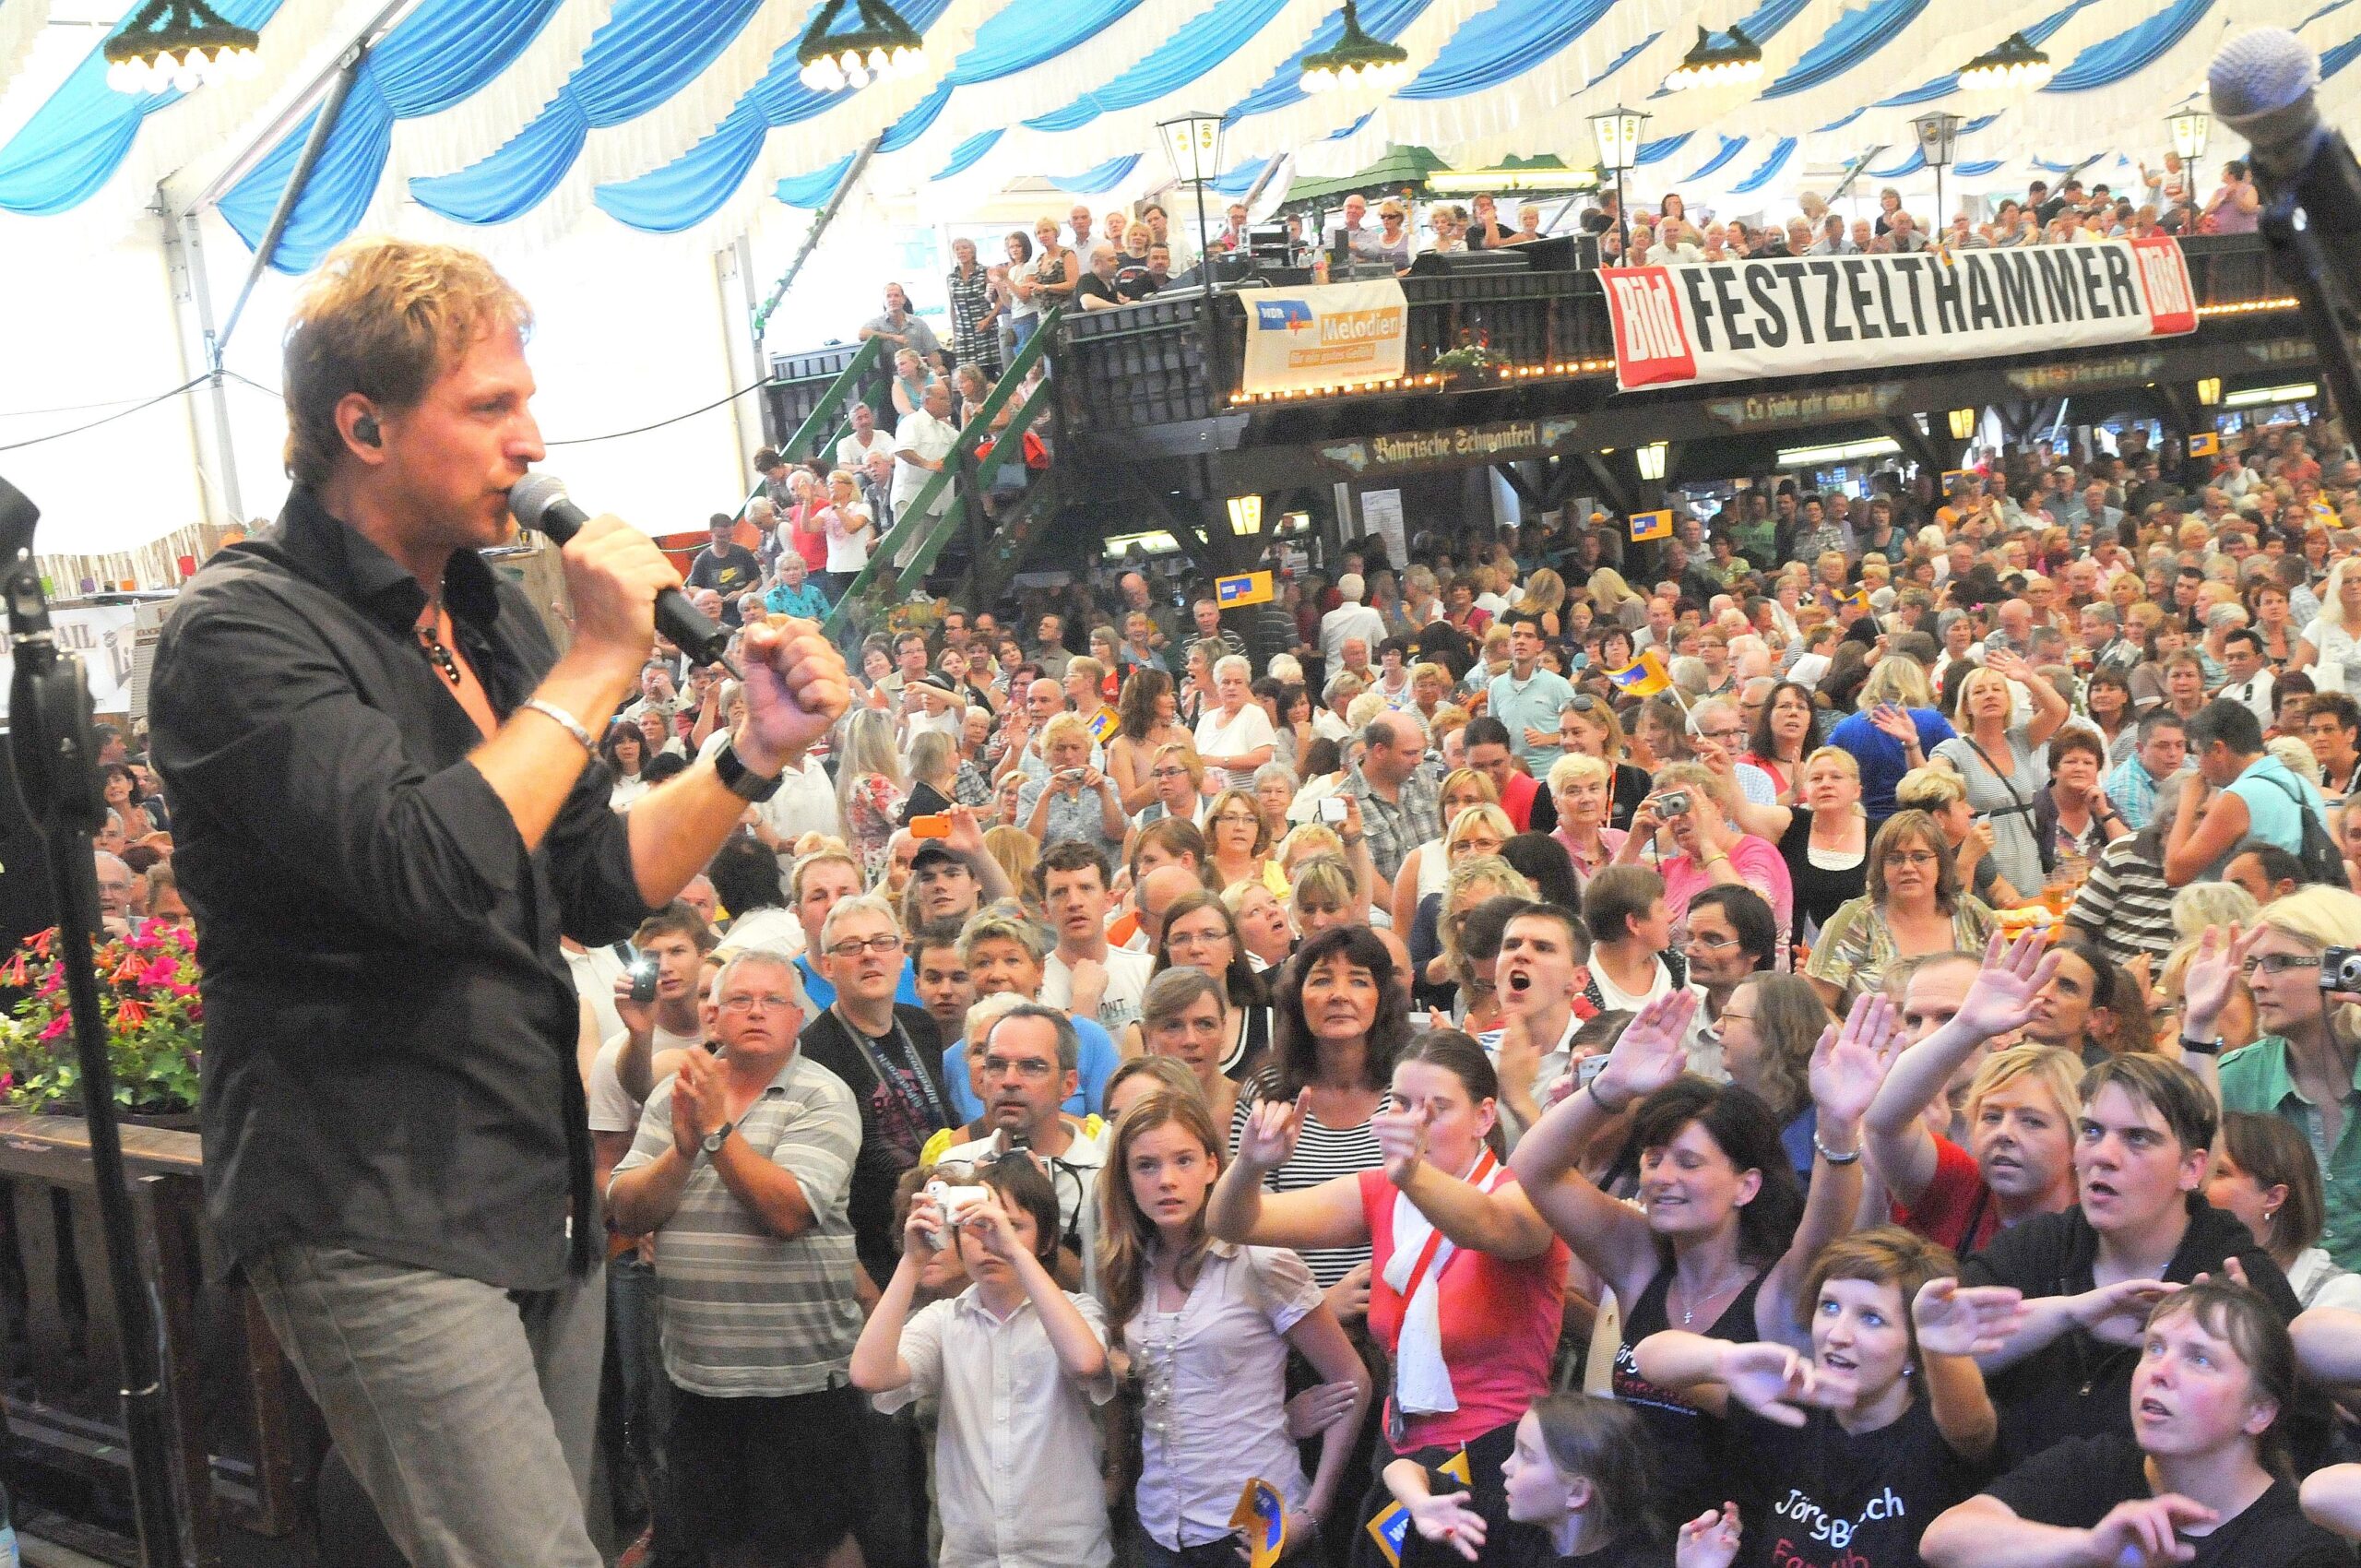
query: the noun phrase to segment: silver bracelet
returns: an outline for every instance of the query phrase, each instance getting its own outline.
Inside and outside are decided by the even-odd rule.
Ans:
[[[1862,1158],[1862,1150],[1857,1148],[1846,1153],[1840,1154],[1829,1149],[1815,1132],[1812,1141],[1813,1147],[1820,1158],[1833,1167],[1841,1167],[1857,1162]]]
[[[570,713],[543,699],[533,697],[526,700],[520,707],[541,714],[556,722],[588,753],[595,755],[597,752],[596,742],[583,724]]]

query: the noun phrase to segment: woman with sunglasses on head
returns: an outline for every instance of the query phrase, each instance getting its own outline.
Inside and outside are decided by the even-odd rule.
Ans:
[[[1286,1194],[1265,1194],[1262,1175],[1294,1158],[1306,1102],[1265,1100],[1245,1125],[1233,1163],[1216,1187],[1206,1229],[1230,1241],[1301,1249],[1370,1248],[1370,1327],[1394,1360],[1394,1379],[1386,1405],[1386,1455],[1438,1467],[1460,1449],[1467,1454],[1473,1505],[1501,1550],[1515,1535],[1505,1512],[1501,1473],[1525,1410],[1548,1392],[1551,1361],[1559,1336],[1569,1255],[1500,1160],[1498,1079],[1484,1050],[1458,1030],[1438,1030],[1402,1051],[1370,1129],[1382,1157],[1377,1166]],[[1323,1028],[1404,1004],[1357,980],[1338,990],[1353,964],[1347,953],[1307,947],[1301,997]],[[1390,1501],[1381,1482],[1355,1518],[1372,1517]]]
[[[1224,1167],[1225,1142],[1196,1097],[1159,1091],[1134,1103],[1115,1126],[1107,1175],[1099,1182],[1099,1290],[1139,1399],[1140,1472],[1133,1492],[1139,1559],[1145,1568],[1215,1568],[1234,1562],[1238,1535],[1229,1518],[1247,1482],[1261,1479],[1280,1491],[1289,1541],[1310,1543],[1330,1517],[1370,1394],[1370,1375],[1299,1257],[1284,1248],[1233,1245],[1207,1234],[1206,1202]],[[1300,1353],[1322,1381],[1348,1390],[1347,1407],[1323,1431],[1318,1469],[1307,1479],[1288,1430],[1287,1372],[1290,1350]]]
[[[1560,731],[1562,751],[1600,758],[1613,772],[1608,825],[1619,832],[1628,830],[1633,814],[1653,788],[1649,773],[1630,761],[1623,728],[1607,699],[1579,691],[1560,716]]]
[[[2148,1314],[2130,1384],[2130,1431],[2065,1440],[2035,1455],[1929,1524],[1918,1546],[1921,1558],[1936,1568],[2350,1568],[2351,1549],[2304,1518],[2292,1474],[2284,1419],[2298,1398],[2298,1368],[2288,1331],[2268,1301],[2231,1280],[2203,1280],[2169,1294]]]
[[[1720,1431],[1698,1404],[1644,1380],[1633,1349],[1650,1335],[1673,1327],[1735,1343],[1774,1338],[1800,1347],[1804,1279],[1822,1247],[1850,1229],[1861,1194],[1859,1124],[1877,1087],[1895,1014],[1881,995],[1862,998],[1842,1028],[1828,1028],[1814,1050],[1808,1076],[1818,1123],[1809,1200],[1799,1191],[1775,1121],[1762,1100],[1744,1088],[1686,1075],[1686,1039],[1700,1001],[1686,988],[1648,1002],[1624,1029],[1600,1071],[1526,1132],[1511,1160],[1537,1210],[1624,1305],[1614,1377],[1618,1396],[1639,1406],[1656,1441],[1670,1517],[1691,1518],[1727,1497]],[[1601,1191],[1580,1168],[1595,1136],[1629,1112],[1629,1145],[1639,1151],[1640,1209]]]
[[[1869,832],[1862,806],[1859,765],[1851,754],[1834,746],[1821,746],[1795,768],[1798,787],[1790,823],[1778,846],[1792,882],[1797,940],[1824,928],[1845,901],[1860,897],[1865,888]]]

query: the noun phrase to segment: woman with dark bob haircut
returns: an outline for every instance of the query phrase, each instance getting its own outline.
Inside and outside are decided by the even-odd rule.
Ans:
[[[1857,1002],[1842,1028],[1829,1028],[1811,1054],[1807,1079],[1817,1116],[1809,1200],[1802,1197],[1773,1111],[1748,1089],[1685,1075],[1685,1039],[1699,1000],[1686,989],[1646,1004],[1625,1029],[1597,1075],[1546,1113],[1516,1146],[1511,1163],[1533,1205],[1624,1305],[1614,1377],[1616,1395],[1639,1406],[1655,1440],[1668,1517],[1691,1520],[1720,1502],[1728,1486],[1716,1423],[1679,1395],[1648,1384],[1639,1376],[1633,1348],[1649,1336],[1670,1328],[1732,1341],[1774,1340],[1803,1348],[1797,1308],[1812,1262],[1825,1245],[1850,1230],[1861,1191],[1859,1123],[1881,1080],[1880,1056],[1894,1036],[1894,1008],[1880,994]],[[1644,1212],[1606,1194],[1582,1172],[1581,1157],[1609,1121],[1628,1111]]]

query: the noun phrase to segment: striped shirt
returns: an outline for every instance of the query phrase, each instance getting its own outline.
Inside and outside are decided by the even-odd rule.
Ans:
[[[2144,953],[2160,964],[2177,941],[2170,912],[2174,890],[2165,881],[2159,860],[2139,847],[2143,835],[2132,835],[2109,843],[2095,860],[2066,918],[2069,924],[2092,934],[2103,954],[2121,965]]]
[[[861,1138],[860,1116],[851,1090],[837,1076],[796,1051],[737,1123],[737,1135],[795,1178],[815,1222],[793,1239],[778,1239],[727,1187],[710,1158],[698,1152],[677,1210],[657,1232],[657,1269],[663,1306],[662,1353],[667,1376],[679,1387],[711,1397],[784,1396],[816,1391],[845,1376],[862,1320],[853,1289],[855,1249],[848,1206],[852,1169]],[[673,1143],[670,1104],[676,1078],[667,1078],[646,1102],[634,1147],[617,1167],[617,1174],[649,1164]]]
[[[1369,1123],[1332,1129],[1306,1112],[1295,1154],[1287,1162],[1265,1175],[1264,1185],[1271,1193],[1288,1193],[1309,1189],[1338,1176],[1355,1176],[1384,1163]],[[1346,1247],[1301,1250],[1299,1253],[1316,1283],[1325,1290],[1356,1267],[1371,1260],[1370,1244]],[[1249,1081],[1238,1099],[1229,1134],[1229,1152],[1234,1156],[1257,1102],[1278,1096],[1275,1081],[1264,1074]]]

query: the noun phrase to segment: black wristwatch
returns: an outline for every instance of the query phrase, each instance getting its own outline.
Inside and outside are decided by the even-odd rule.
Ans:
[[[720,1127],[710,1133],[702,1140],[702,1148],[708,1157],[716,1156],[736,1126],[734,1120],[723,1123]]]
[[[735,794],[751,803],[762,803],[771,799],[779,790],[783,775],[764,778],[747,766],[737,753],[734,735],[726,739],[714,754],[713,760],[719,780]]]
[[[2195,1039],[2183,1033],[2178,1040],[2184,1053],[2206,1056],[2215,1056],[2222,1051],[2225,1043],[2225,1037],[2217,1035],[2209,1040]]]

